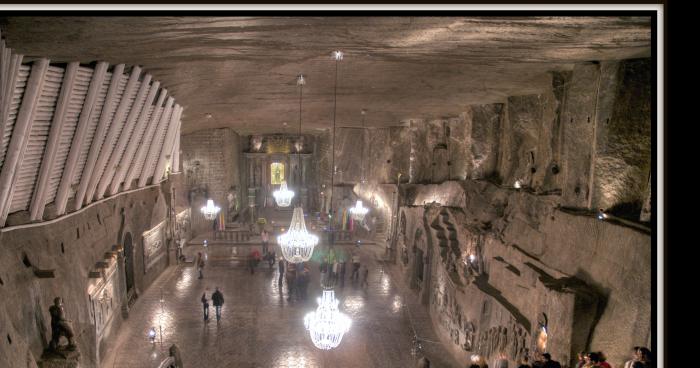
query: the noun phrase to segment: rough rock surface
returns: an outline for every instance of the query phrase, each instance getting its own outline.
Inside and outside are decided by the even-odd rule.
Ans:
[[[499,188],[484,181],[465,181],[431,185],[403,185],[399,232],[399,265],[404,271],[406,281],[416,289],[418,297],[430,304],[434,324],[455,355],[466,359],[472,354],[487,355],[491,360],[504,352],[512,364],[525,349],[535,350],[543,320],[548,336],[546,349],[558,360],[570,364],[579,350],[605,350],[612,364],[622,364],[631,346],[647,344],[651,331],[651,240],[648,234],[586,216],[567,213],[557,208],[557,196],[536,196],[526,192]],[[423,199],[432,197],[440,200],[443,205],[423,205]],[[423,264],[422,280],[417,280],[416,264]],[[416,256],[419,249],[424,259],[417,263]],[[475,262],[468,258],[469,254],[476,254]]]
[[[171,189],[176,191],[176,206],[183,208],[181,175],[174,175],[160,186],[118,195],[54,222],[31,227],[5,228],[0,234],[2,253],[0,260],[0,334],[3,338],[3,347],[0,351],[0,367],[35,367],[51,336],[50,318],[48,309],[57,295],[63,298],[67,317],[72,321],[78,347],[81,353],[80,366],[95,367],[108,342],[118,329],[122,319],[122,309],[127,310],[126,290],[122,273],[122,256],[116,257],[119,276],[114,295],[108,295],[112,311],[102,330],[100,342],[98,342],[94,312],[87,294],[92,280],[88,275],[115,245],[123,245],[128,233],[133,239],[134,288],[142,292],[154,281],[171,260],[167,253],[149,268],[145,268],[142,233],[167,220]],[[52,270],[53,277],[46,278],[37,276],[37,270]]]
[[[614,60],[651,56],[651,17],[534,17],[530,16],[508,17],[389,17],[365,16],[343,17],[274,17],[244,16],[238,11],[218,17],[14,17],[4,13],[0,21],[9,46],[28,57],[45,56],[57,62],[105,60],[142,66],[160,80],[185,108],[182,131],[187,133],[202,129],[230,127],[242,134],[279,132],[280,123],[297,116],[299,103],[295,78],[300,72],[308,76],[304,91],[304,127],[309,132],[327,128],[333,116],[334,63],[330,52],[339,48],[346,54],[339,66],[337,112],[338,126],[359,125],[359,108],[368,109],[368,126],[390,126],[409,119],[431,119],[460,116],[465,106],[476,104],[503,103],[506,96],[540,94],[549,88],[549,70],[570,70],[573,63],[591,60]]]

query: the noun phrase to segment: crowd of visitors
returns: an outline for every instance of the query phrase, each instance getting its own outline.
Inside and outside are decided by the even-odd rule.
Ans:
[[[578,353],[577,362],[572,368],[613,368],[603,352],[582,352]],[[532,360],[525,356],[519,360],[515,367],[520,368],[561,368],[562,364],[552,358],[549,353],[537,353]],[[624,364],[624,367],[620,366],[615,368],[650,368],[654,367],[651,351],[647,348],[643,347],[634,347],[631,359]],[[468,368],[488,368],[489,366],[484,358],[477,358],[467,365]],[[497,359],[495,363],[496,368],[508,368],[508,359]]]

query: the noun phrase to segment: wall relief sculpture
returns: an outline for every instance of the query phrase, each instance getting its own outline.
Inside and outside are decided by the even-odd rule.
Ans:
[[[494,326],[480,333],[478,338],[477,351],[480,355],[488,359],[495,357],[505,356],[512,360],[517,360],[529,354],[529,350],[526,345],[529,339],[529,335],[513,318],[507,326]]]
[[[162,222],[153,228],[143,233],[144,259],[144,274],[162,257],[166,254],[165,249],[164,234],[165,222]]]

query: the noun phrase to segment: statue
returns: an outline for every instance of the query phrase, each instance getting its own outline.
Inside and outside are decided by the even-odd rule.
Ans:
[[[57,351],[59,347],[60,336],[65,336],[68,340],[67,350],[72,351],[76,350],[76,346],[74,340],[73,341],[74,333],[69,320],[65,319],[65,314],[64,312],[62,298],[56,297],[54,300],[54,304],[49,309],[51,320],[52,336],[49,349],[53,351]]]
[[[238,212],[239,206],[238,200],[237,189],[235,186],[231,186],[228,193],[227,197],[228,203],[228,215],[229,221],[233,221]]]

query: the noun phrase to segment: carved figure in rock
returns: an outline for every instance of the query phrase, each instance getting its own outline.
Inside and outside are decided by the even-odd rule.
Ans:
[[[464,327],[465,339],[463,346],[462,345],[463,350],[468,351],[472,351],[473,349],[473,342],[475,329],[473,324],[470,322],[466,322]]]
[[[228,193],[227,197],[228,205],[228,218],[232,221],[238,213],[239,205],[237,190],[236,186],[231,186]]]
[[[56,297],[54,300],[54,304],[49,309],[51,320],[52,336],[49,347],[50,350],[55,351],[59,349],[60,336],[65,336],[68,341],[67,350],[75,351],[77,347],[73,339],[74,335],[73,330],[69,320],[65,319],[65,314],[63,306],[62,298]]]

